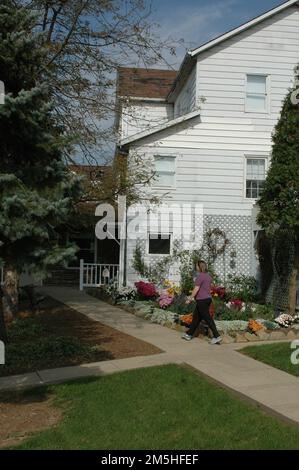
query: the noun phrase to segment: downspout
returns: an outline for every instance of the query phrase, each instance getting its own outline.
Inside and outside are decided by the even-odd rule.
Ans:
[[[128,249],[127,248],[127,236],[128,232],[127,227],[127,213],[128,215],[127,201],[125,201],[124,221],[125,227],[125,235],[123,243],[123,276],[122,283],[123,287],[126,287],[127,283],[127,253]],[[128,157],[128,151],[124,151],[119,146],[117,149],[117,154],[122,156],[124,157]]]
[[[123,286],[126,287],[127,283],[127,232],[128,234],[127,227],[127,206],[126,204],[125,215],[125,235],[124,246],[124,250],[123,269]]]

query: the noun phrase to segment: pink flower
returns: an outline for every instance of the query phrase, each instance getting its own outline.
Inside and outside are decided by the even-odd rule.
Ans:
[[[241,300],[237,299],[232,299],[230,302],[231,306],[239,310],[242,310],[244,308],[245,304]]]
[[[162,294],[158,299],[158,301],[160,308],[165,308],[172,304],[173,298],[173,297],[168,296],[170,295]]]

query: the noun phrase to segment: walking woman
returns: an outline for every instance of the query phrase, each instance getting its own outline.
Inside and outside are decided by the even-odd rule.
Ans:
[[[210,315],[209,310],[212,300],[211,293],[212,279],[207,271],[207,265],[205,261],[199,260],[196,267],[199,272],[195,282],[195,286],[190,297],[188,298],[187,303],[189,303],[196,299],[196,308],[193,314],[193,319],[188,331],[181,337],[188,341],[192,340],[196,330],[202,320],[204,320],[213,333],[213,337],[210,343],[213,344],[219,344],[222,339],[220,336],[214,321]]]

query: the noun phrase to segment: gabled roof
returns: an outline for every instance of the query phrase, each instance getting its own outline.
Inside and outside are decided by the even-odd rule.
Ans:
[[[177,77],[169,93],[168,98],[172,102],[185,82],[186,76],[186,71],[190,71],[196,62],[196,57],[200,54],[225,41],[247,30],[256,25],[294,5],[299,5],[299,0],[288,0],[282,4],[249,21],[234,29],[228,32],[223,34],[216,38],[204,44],[199,47],[187,52],[177,75]]]
[[[172,86],[177,75],[177,71],[169,70],[150,69],[140,68],[134,68],[118,67],[118,85],[117,93],[118,97],[133,97],[140,98],[161,99],[165,100]]]
[[[191,51],[189,51],[189,55],[193,57],[228,39],[256,25],[273,16],[289,7],[293,5],[299,5],[299,0],[289,0],[278,6],[257,17],[226,33],[210,41]]]
[[[184,84],[187,77],[196,62],[196,57],[201,53],[239,34],[294,5],[299,6],[299,0],[289,0],[279,6],[220,36],[187,53],[179,70],[179,72],[175,72],[167,70],[123,68],[119,68],[118,96],[123,96],[155,98],[166,99],[170,102],[174,101],[175,97]],[[148,136],[156,133],[199,115],[199,110],[185,115],[121,140],[120,145],[124,146]]]
[[[195,111],[191,112],[179,117],[165,122],[161,124],[133,135],[123,139],[120,142],[120,146],[125,146],[133,142],[137,141],[150,135],[152,135],[174,126],[190,120],[196,117],[200,116],[200,110]]]

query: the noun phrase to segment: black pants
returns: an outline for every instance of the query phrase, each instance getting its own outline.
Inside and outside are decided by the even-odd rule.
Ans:
[[[218,332],[214,321],[210,315],[209,310],[212,301],[211,297],[206,299],[196,301],[196,306],[195,310],[193,314],[193,319],[188,331],[187,334],[193,336],[197,328],[203,319],[207,324],[211,330],[215,338],[220,336],[219,332]]]

